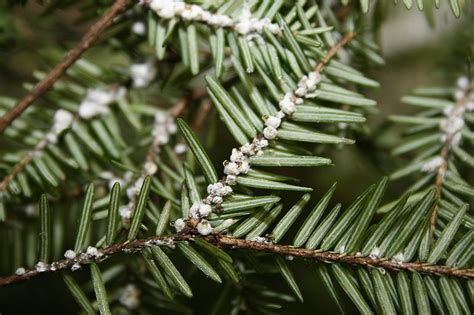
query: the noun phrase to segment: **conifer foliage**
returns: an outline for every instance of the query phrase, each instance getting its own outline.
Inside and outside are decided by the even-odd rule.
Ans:
[[[385,64],[374,37],[379,21],[366,22],[390,13],[391,8],[384,1],[246,1],[118,0],[114,2],[89,0],[77,5],[74,1],[49,1],[45,11],[80,6],[83,20],[98,18],[82,40],[66,54],[47,53],[53,69],[33,72],[39,83],[25,83],[25,98],[0,97],[0,294],[22,283],[48,281],[47,274],[58,278],[73,298],[75,312],[109,314],[205,313],[210,314],[289,314],[294,303],[304,303],[308,297],[295,271],[312,272],[340,313],[356,311],[365,314],[469,314],[473,311],[474,273],[472,262],[474,219],[470,213],[474,196],[474,86],[471,68],[452,66],[447,70],[448,86],[418,88],[400,100],[418,109],[414,116],[391,115],[392,124],[407,126],[391,153],[408,161],[363,191],[349,204],[338,203],[335,183],[317,196],[304,178],[289,176],[294,168],[338,167],[330,158],[333,151],[357,144],[358,137],[377,137],[365,120],[376,111],[376,102],[368,96],[375,89],[385,88],[365,73]],[[402,1],[408,9],[415,7],[429,14],[440,6],[440,1]],[[455,16],[471,14],[468,1],[452,0],[448,2]],[[411,183],[398,197],[387,193],[390,182],[403,179]],[[6,11],[29,1],[11,1]],[[229,148],[223,160],[215,148]],[[199,290],[211,285],[212,298]],[[467,40],[472,52],[473,34]]]

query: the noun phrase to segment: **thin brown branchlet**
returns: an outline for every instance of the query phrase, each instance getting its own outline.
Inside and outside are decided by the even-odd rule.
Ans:
[[[466,77],[462,77],[458,79],[457,88],[454,93],[454,97],[456,101],[456,105],[445,108],[444,111],[445,118],[440,123],[440,130],[442,134],[440,139],[443,143],[440,155],[429,161],[422,166],[422,171],[435,171],[436,175],[434,185],[436,190],[436,194],[439,200],[446,173],[448,169],[448,164],[452,148],[458,146],[462,140],[462,130],[465,124],[464,119],[464,114],[469,111],[474,111],[474,87],[472,82],[471,85]],[[433,208],[431,214],[431,224],[430,231],[432,237],[436,226],[438,203],[436,203]]]

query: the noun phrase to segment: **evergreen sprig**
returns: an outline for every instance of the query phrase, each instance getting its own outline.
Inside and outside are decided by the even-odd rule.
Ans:
[[[333,201],[336,183],[318,200],[312,200],[313,188],[301,185],[298,179],[276,173],[282,167],[320,167],[332,165],[327,151],[353,142],[376,103],[364,95],[367,89],[378,88],[380,84],[364,75],[363,66],[383,65],[377,46],[361,26],[363,21],[357,11],[336,5],[321,6],[303,1],[226,1],[185,3],[177,0],[147,0],[119,16],[130,2],[118,0],[66,59],[49,74],[37,73],[40,82],[21,102],[1,98],[3,140],[10,143],[1,159],[0,210],[2,252],[27,246],[25,253],[18,250],[1,257],[1,264],[14,275],[0,277],[0,287],[36,278],[45,273],[60,273],[72,296],[85,313],[109,314],[125,310],[154,313],[160,310],[191,314],[186,301],[196,295],[193,274],[201,273],[223,287],[213,305],[213,313],[249,311],[266,314],[293,300],[305,301],[299,279],[293,275],[293,260],[306,260],[310,270],[315,270],[336,306],[343,312],[342,293],[348,296],[360,313],[453,313],[469,313],[473,303],[472,218],[468,212],[474,189],[461,169],[471,169],[473,88],[468,78],[461,78],[453,95],[450,88],[420,89],[402,101],[428,109],[416,116],[393,116],[394,121],[413,125],[413,140],[401,141],[394,154],[416,154],[408,166],[391,174],[390,179],[430,171],[393,202],[382,206],[389,178],[383,178],[360,194],[348,207]],[[131,24],[137,16],[147,20],[147,40],[152,49],[145,62],[127,60],[126,67],[99,65],[79,57],[115,18],[116,26]],[[224,125],[236,144],[224,166],[223,177],[211,147]],[[17,209],[40,198],[38,219],[31,225]],[[269,287],[263,274],[276,275],[286,283],[293,297]],[[98,45],[121,47],[113,33]],[[86,282],[70,273],[83,269],[91,270]],[[288,207],[285,191],[300,198]],[[456,16],[460,13],[459,1],[450,1]],[[26,214],[35,217],[35,206],[28,206]],[[359,1],[363,10],[368,11],[370,1]],[[128,34],[124,38],[133,43],[137,36]],[[209,117],[213,107],[220,121]],[[60,206],[67,202],[67,214]],[[35,101],[39,103],[20,114]]]

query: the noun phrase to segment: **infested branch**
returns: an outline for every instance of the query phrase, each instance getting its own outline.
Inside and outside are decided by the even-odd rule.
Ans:
[[[194,234],[192,230],[186,233],[167,236],[155,236],[144,239],[139,239],[129,242],[115,244],[100,250],[94,256],[83,252],[72,259],[65,259],[54,262],[45,266],[45,270],[41,271],[35,269],[27,270],[22,274],[18,274],[6,277],[0,278],[0,287],[19,282],[31,279],[43,273],[47,273],[70,269],[75,265],[81,266],[95,262],[99,263],[107,259],[116,254],[123,253],[130,253],[139,252],[150,246],[169,246],[173,247],[176,242],[183,241],[191,241],[195,238],[202,238],[220,247],[235,249],[252,250],[272,254],[297,257],[309,260],[314,260],[329,263],[341,263],[366,267],[371,267],[382,268],[392,271],[414,271],[430,275],[474,279],[474,270],[470,268],[454,268],[443,265],[432,265],[421,262],[401,262],[380,258],[374,259],[370,257],[343,254],[330,251],[326,251],[298,248],[292,246],[269,243],[265,243],[233,238],[219,234],[203,237]]]

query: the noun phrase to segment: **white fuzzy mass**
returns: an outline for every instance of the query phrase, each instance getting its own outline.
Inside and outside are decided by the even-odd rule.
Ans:
[[[47,135],[47,138],[50,143],[56,143],[57,141],[57,137],[65,130],[71,127],[72,124],[74,120],[74,118],[73,114],[68,111],[61,109],[60,109],[55,112],[54,117],[54,122],[52,127],[50,131]]]
[[[174,227],[176,231],[177,232],[179,233],[180,232],[185,228],[186,224],[186,222],[182,219],[181,218],[177,219],[174,223]]]
[[[151,61],[146,63],[142,63],[132,64],[130,67],[130,72],[133,84],[134,87],[141,88],[148,86],[155,77],[157,72],[155,65]]]
[[[72,250],[71,249],[67,250],[64,254],[64,257],[68,259],[74,259],[76,257],[76,253]]]
[[[206,220],[203,220],[199,222],[196,227],[199,234],[203,235],[204,236],[208,235],[212,233],[212,227],[210,223]]]
[[[126,93],[126,89],[122,87],[119,88],[106,90],[102,89],[89,89],[84,99],[80,104],[78,112],[81,118],[85,119],[89,119],[102,114],[108,113],[109,111],[108,105],[117,100],[125,97]]]
[[[438,156],[434,158],[425,163],[421,166],[421,171],[424,172],[432,172],[438,169],[442,164],[444,160],[443,159],[441,156]]]
[[[273,127],[269,126],[263,130],[263,134],[266,139],[271,140],[276,138],[278,133],[277,129]]]
[[[140,290],[133,284],[129,284],[123,288],[119,298],[119,302],[123,305],[129,309],[135,309],[139,306],[140,302],[139,298],[140,292]]]

